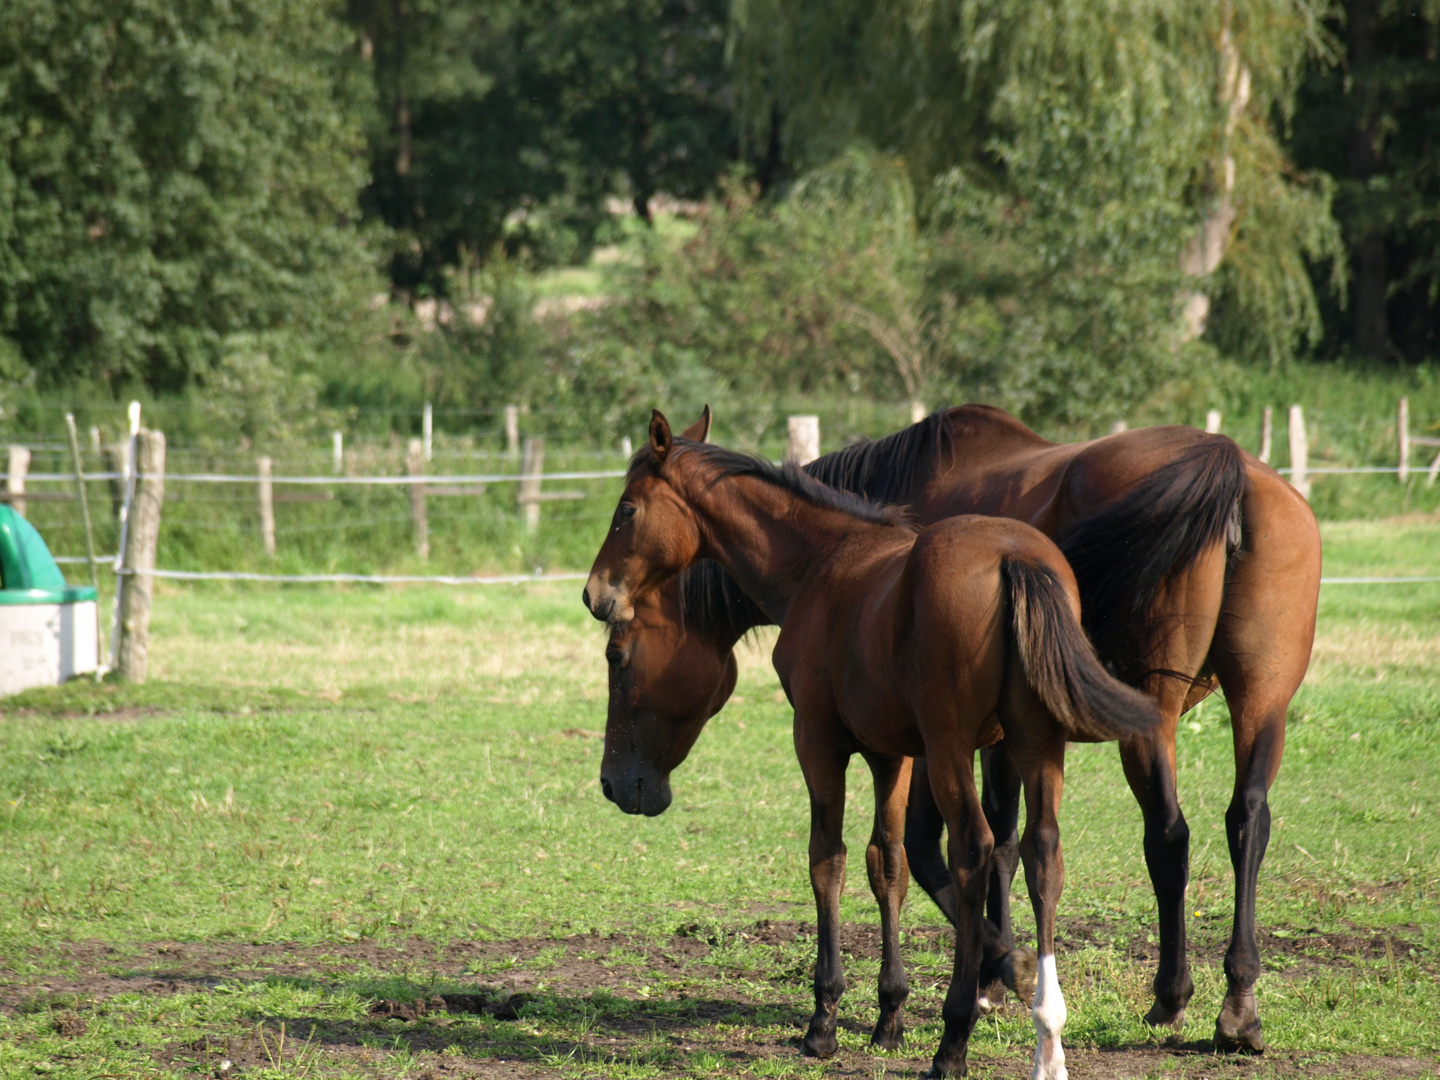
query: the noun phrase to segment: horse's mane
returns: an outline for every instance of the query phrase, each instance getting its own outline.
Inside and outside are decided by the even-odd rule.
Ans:
[[[747,469],[759,466],[767,471],[753,474],[778,476],[778,481],[806,499],[818,492],[825,504],[854,514],[870,521],[878,514],[883,524],[910,524],[894,506],[905,506],[930,478],[936,466],[953,449],[946,410],[938,411],[916,425],[880,439],[855,444],[821,457],[800,470],[791,465],[780,468],[762,460],[707,445],[702,448],[709,454],[727,456]],[[702,632],[734,639],[771,621],[718,563],[703,559],[681,573],[680,584],[682,614]],[[648,448],[642,448],[638,461]]]

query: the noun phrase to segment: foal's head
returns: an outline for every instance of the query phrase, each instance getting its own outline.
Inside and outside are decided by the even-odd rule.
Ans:
[[[614,625],[633,619],[635,598],[652,590],[696,560],[700,547],[700,528],[695,514],[680,493],[665,480],[666,464],[676,444],[667,420],[658,410],[653,411],[648,444],[633,461],[608,534],[594,562],[582,598],[595,618]]]

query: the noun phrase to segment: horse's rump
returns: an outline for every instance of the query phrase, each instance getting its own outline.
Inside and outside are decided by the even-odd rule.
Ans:
[[[1106,507],[1069,525],[1055,540],[1074,571],[1080,589],[1083,625],[1094,643],[1118,676],[1133,685],[1148,675],[1146,646],[1156,598],[1165,580],[1189,569],[1207,549],[1223,541],[1231,553],[1240,545],[1240,501],[1247,483],[1241,451],[1231,439],[1209,436],[1186,450],[1184,454],[1154,471]]]

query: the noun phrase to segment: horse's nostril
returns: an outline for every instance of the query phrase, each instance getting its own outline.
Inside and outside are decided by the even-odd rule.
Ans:
[[[582,593],[582,598],[584,605],[588,610],[592,610],[591,598],[587,586]]]
[[[614,802],[615,799],[611,783],[607,778],[602,777],[601,781],[602,791],[607,800]]]

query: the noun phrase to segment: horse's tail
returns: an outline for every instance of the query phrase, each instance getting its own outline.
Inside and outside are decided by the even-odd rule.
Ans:
[[[1028,682],[1046,708],[1071,735],[1092,740],[1115,740],[1142,733],[1160,723],[1160,713],[1154,700],[1107,673],[1075,613],[1060,576],[1048,566],[1007,558],[1000,564],[1011,603],[1013,641]]]
[[[1201,439],[1180,456],[1149,475],[1112,504],[1068,526],[1055,540],[1074,571],[1080,589],[1083,625],[1113,671],[1128,682],[1138,683],[1146,676],[1148,659],[1139,647],[1157,594],[1167,578],[1189,569],[1204,552],[1223,540],[1232,552],[1240,546],[1240,504],[1247,480],[1241,452],[1233,441],[1220,435]]]

